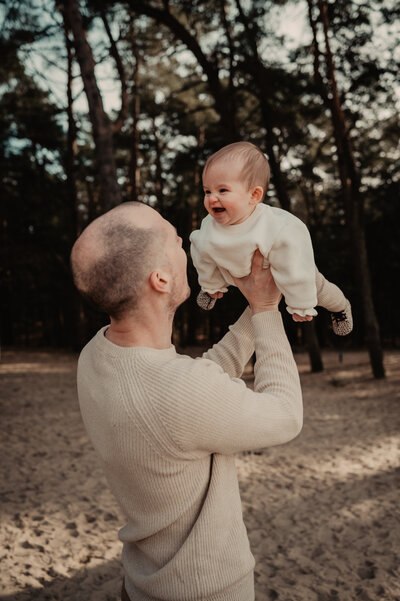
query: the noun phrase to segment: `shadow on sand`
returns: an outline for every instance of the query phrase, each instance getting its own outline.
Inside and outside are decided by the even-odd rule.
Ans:
[[[54,580],[43,582],[43,586],[27,586],[23,589],[10,594],[0,595],[0,601],[120,601],[120,595],[122,583],[122,570],[120,561],[116,560],[112,560],[92,568],[85,568],[68,577],[54,574]]]

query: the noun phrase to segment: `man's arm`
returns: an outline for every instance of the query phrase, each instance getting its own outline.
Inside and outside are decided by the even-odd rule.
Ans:
[[[211,360],[217,364],[232,378],[238,378],[242,375],[243,371],[254,351],[254,336],[250,308],[247,308],[236,322],[228,328],[229,330],[222,339],[209,350],[203,354],[203,358]]]
[[[281,315],[278,311],[258,313],[252,317],[257,358],[255,369],[255,390],[251,390],[240,380],[231,379],[214,361],[200,358],[195,360],[188,358],[180,359],[179,373],[168,374],[166,385],[167,394],[162,399],[163,420],[170,436],[180,451],[191,457],[201,456],[205,453],[218,453],[227,454],[282,444],[294,438],[300,432],[302,425],[302,398],[298,372],[283,326]]]
[[[249,302],[257,359],[255,367],[255,391],[248,389],[242,381],[231,379],[216,362],[206,358],[198,359],[182,358],[177,366],[178,373],[168,375],[166,384],[167,398],[161,401],[171,407],[172,411],[163,411],[169,434],[180,450],[194,456],[204,453],[220,453],[227,454],[239,451],[281,444],[292,439],[300,432],[302,425],[302,398],[298,371],[284,329],[281,316],[277,308],[281,296],[269,270],[262,269],[263,258],[260,252],[254,254],[250,276],[234,280]],[[235,341],[232,337],[225,341],[233,355]]]

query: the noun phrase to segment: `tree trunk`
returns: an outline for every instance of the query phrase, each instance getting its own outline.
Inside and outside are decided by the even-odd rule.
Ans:
[[[260,103],[260,108],[264,126],[266,131],[265,140],[266,148],[268,155],[274,187],[280,204],[283,209],[291,213],[291,201],[287,191],[284,175],[281,169],[280,161],[275,149],[276,143],[276,138],[274,133],[273,112],[270,105],[270,95],[269,90],[266,85],[266,70],[258,51],[256,39],[248,19],[243,10],[240,0],[236,0],[236,5],[240,20],[244,28],[246,35],[248,44],[252,54],[251,59],[249,62],[252,66],[254,80],[258,88]],[[313,322],[312,326],[304,328],[306,343],[306,347],[309,354],[310,362],[312,371],[323,371],[323,364],[320,350]]]
[[[122,128],[126,120],[128,113],[128,93],[126,77],[124,66],[116,44],[112,36],[105,11],[103,9],[100,14],[110,43],[110,54],[113,58],[115,62],[121,86],[121,107],[117,118],[113,124],[113,133],[119,132]]]
[[[64,30],[67,53],[67,113],[68,121],[67,144],[65,168],[67,180],[69,207],[70,223],[71,240],[74,241],[78,233],[77,212],[77,195],[75,175],[76,156],[77,154],[77,134],[75,121],[73,111],[73,101],[72,84],[73,80],[72,71],[73,60],[72,49],[72,44],[69,35],[67,25],[64,17]]]
[[[321,96],[331,113],[335,143],[337,152],[339,173],[346,214],[346,220],[350,233],[356,281],[362,302],[366,342],[369,353],[372,370],[375,378],[384,378],[385,374],[378,322],[376,316],[372,298],[372,292],[363,219],[363,200],[360,190],[360,177],[354,157],[351,140],[343,111],[336,79],[335,65],[329,42],[329,24],[326,1],[322,0],[317,0],[319,12],[319,22],[322,26],[325,46],[325,59],[326,77],[329,87],[324,82],[320,71],[321,57],[317,35],[317,27],[318,19],[313,18],[313,0],[308,0],[309,18],[313,34],[314,68],[315,79],[320,91]]]
[[[284,175],[282,172],[279,159],[276,155],[274,146],[276,142],[273,132],[273,125],[271,121],[270,110],[268,106],[268,101],[264,90],[265,86],[261,83],[259,87],[260,93],[260,106],[263,119],[263,123],[266,131],[265,142],[271,170],[272,179],[279,202],[283,209],[291,212],[291,201],[287,191]],[[261,73],[259,75],[259,79],[263,77]]]
[[[72,45],[69,35],[67,24],[64,17],[64,29],[67,54],[67,115],[68,119],[67,146],[65,166],[67,181],[70,222],[70,231],[71,247],[79,233],[78,228],[76,178],[77,132],[73,109],[73,96],[72,87],[73,77],[72,72],[73,58]],[[85,327],[82,301],[71,281],[70,288],[70,292],[66,301],[64,314],[66,319],[70,321],[67,329],[70,333],[68,343],[76,350],[81,349],[85,340]]]
[[[165,208],[164,185],[163,171],[162,169],[161,158],[162,152],[155,119],[155,117],[152,117],[152,129],[154,138],[156,155],[155,159],[156,171],[156,176],[155,183],[157,202],[158,209],[161,215],[165,217]]]
[[[315,329],[315,324],[314,320],[308,323],[306,322],[302,323],[303,333],[304,331],[305,342],[306,348],[309,355],[310,363],[312,372],[321,372],[324,368],[322,359],[318,340]]]
[[[200,157],[204,147],[205,139],[205,129],[204,125],[200,125],[198,132],[197,139],[196,155],[194,167],[193,181],[194,183],[193,188],[193,192],[191,196],[191,222],[189,225],[189,233],[199,228],[200,223],[199,208],[199,200],[201,199],[202,171],[200,164]]]
[[[90,120],[92,125],[95,148],[98,167],[98,174],[100,186],[100,201],[102,210],[105,211],[117,205],[121,202],[120,190],[118,185],[113,145],[113,127],[104,109],[101,94],[96,81],[94,60],[91,48],[87,40],[77,0],[63,0],[64,18],[73,35],[76,55],[80,68],[84,88],[88,103]]]
[[[233,136],[238,137],[236,120],[237,110],[235,88],[234,77],[235,79],[235,50],[232,38],[230,24],[227,18],[227,4],[226,0],[219,0],[219,8],[221,19],[228,45],[229,51],[229,72],[228,85],[224,93],[226,106],[225,111],[229,115],[229,119],[234,126]]]
[[[270,104],[270,91],[265,83],[265,67],[259,55],[256,39],[249,21],[242,8],[240,0],[236,0],[236,7],[238,11],[239,18],[244,28],[246,35],[248,44],[252,54],[249,61],[254,76],[254,80],[257,86],[263,123],[266,131],[265,142],[271,170],[272,179],[279,202],[282,208],[290,212],[291,208],[290,198],[287,191],[279,159],[275,152],[276,140],[273,131],[274,124],[271,114],[272,112]]]
[[[135,67],[133,78],[133,97],[132,116],[133,120],[132,129],[131,167],[131,172],[130,176],[131,180],[131,201],[138,201],[140,193],[140,168],[138,163],[139,153],[139,131],[138,127],[140,112],[139,78],[141,63],[141,58],[137,47],[135,43],[134,47]]]

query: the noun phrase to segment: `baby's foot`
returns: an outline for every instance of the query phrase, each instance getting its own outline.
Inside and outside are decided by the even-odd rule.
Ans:
[[[217,298],[212,298],[207,292],[201,291],[200,291],[197,297],[197,302],[198,306],[205,310],[211,310],[215,305]]]
[[[344,310],[337,312],[331,312],[331,315],[333,330],[336,335],[343,336],[348,335],[352,331],[353,327],[353,321],[351,307],[350,303],[346,298],[346,305]]]

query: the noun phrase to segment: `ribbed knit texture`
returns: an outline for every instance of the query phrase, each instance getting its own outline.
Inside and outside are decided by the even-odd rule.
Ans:
[[[110,342],[104,335],[106,328],[102,328],[81,353],[78,368],[78,392],[82,415],[90,438],[101,459],[108,482],[127,520],[119,535],[123,543],[123,560],[127,591],[133,601],[254,601],[253,564],[243,517],[233,453],[287,442],[299,433],[302,422],[302,403],[298,372],[283,328],[280,312],[265,312],[252,317],[248,308],[222,340],[199,359],[178,355],[174,347],[164,350],[139,347],[120,347]],[[257,356],[254,393],[239,378],[255,347]]]

